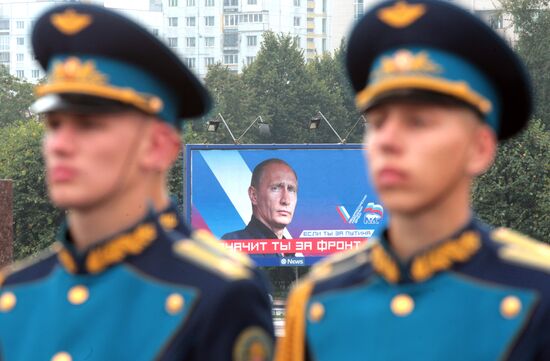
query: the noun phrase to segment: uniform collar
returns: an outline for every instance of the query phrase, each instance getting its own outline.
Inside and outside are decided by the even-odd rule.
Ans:
[[[178,208],[177,204],[175,200],[171,200],[168,206],[163,210],[159,212],[159,222],[162,227],[166,232],[170,232],[174,231],[179,233],[182,236],[189,237],[192,232],[188,225],[182,221],[183,217],[180,212]]]
[[[451,237],[442,240],[438,242],[431,247],[418,253],[406,262],[401,262],[392,249],[386,237],[387,229],[383,234],[379,242],[372,248],[371,255],[372,265],[375,271],[390,283],[407,282],[422,282],[429,279],[438,273],[452,268],[456,264],[466,262],[477,253],[481,245],[481,235],[475,221],[472,219],[467,226],[454,233]]]
[[[149,212],[143,219],[133,226],[109,238],[103,240],[83,251],[77,251],[71,239],[70,232],[65,220],[58,233],[57,239],[61,245],[57,255],[60,262],[67,271],[71,273],[89,273],[94,274],[99,273],[112,266],[121,263],[129,257],[138,255],[145,251],[153,242],[158,236],[161,227],[160,223],[164,213],[159,213]]]

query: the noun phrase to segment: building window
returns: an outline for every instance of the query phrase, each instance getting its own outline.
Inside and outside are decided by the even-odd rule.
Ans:
[[[247,45],[250,46],[256,46],[257,44],[257,36],[247,36]]]
[[[236,54],[227,54],[229,55],[224,55],[224,64],[238,64],[238,55]]]
[[[251,5],[255,5],[257,4],[257,0],[248,0],[248,4]]]
[[[186,26],[191,27],[197,26],[196,25],[196,18],[194,17],[186,17]]]
[[[205,0],[205,6],[207,7],[211,7],[215,6],[215,0]]]
[[[152,29],[152,31],[153,35],[158,36],[159,36],[159,29]]]
[[[19,78],[24,78],[24,70],[16,70],[16,76]]]
[[[5,51],[9,50],[9,43],[10,39],[9,35],[0,35],[0,51]]]
[[[253,56],[247,56],[246,59],[246,65],[250,65],[255,59],[255,57]]]
[[[190,7],[194,7],[195,5],[195,0],[187,0],[187,6]]]
[[[31,74],[32,78],[36,79],[39,78],[39,74],[40,74],[39,70],[35,69],[34,68],[31,72]]]
[[[205,47],[212,47],[214,46],[215,38],[213,37],[205,37],[204,39],[205,45],[204,43]]]
[[[262,14],[254,14],[254,22],[262,22]]]
[[[294,5],[295,7],[299,7],[300,5],[300,0],[294,0]]]
[[[25,44],[25,40],[24,42],[25,39],[22,37],[17,37],[17,45],[23,45]]]
[[[232,32],[230,33],[225,33],[223,39],[223,46],[226,47],[238,47],[239,41],[238,33],[236,32]]]
[[[168,43],[169,47],[176,48],[178,45],[178,38],[176,37],[169,37],[168,39]]]
[[[354,0],[354,19],[356,20],[360,18],[363,15],[364,11],[364,0]]]
[[[186,40],[186,46],[189,47],[195,47],[196,45],[196,38],[194,37],[187,37]]]
[[[9,30],[10,25],[9,20],[10,19],[1,19],[0,22],[0,30]]]
[[[238,0],[224,0],[224,6],[238,6]]]
[[[205,26],[214,26],[214,21],[215,17],[213,16],[207,16],[203,19],[205,19]]]
[[[327,10],[327,2],[328,1],[324,0],[322,2],[322,12],[326,12]]]
[[[185,64],[188,68],[193,69],[196,67],[196,59],[194,58],[185,58],[183,59]]]
[[[0,62],[3,63],[9,63],[10,59],[10,53],[8,52],[0,52]]]
[[[169,0],[168,2],[168,6],[171,7],[177,7],[178,5],[178,0]]]
[[[294,19],[294,26],[300,26],[300,18],[299,16],[295,16]]]
[[[322,52],[326,52],[327,50],[327,40],[328,39],[324,38],[322,40]]]
[[[17,29],[24,29],[24,21],[16,21],[16,25]]]
[[[322,20],[322,32],[324,35],[327,31],[327,20],[328,19],[324,18]]]
[[[169,17],[168,20],[168,25],[171,27],[177,27],[178,25],[178,18],[176,17]]]
[[[504,24],[502,14],[498,14],[489,17],[489,22],[490,26],[494,29],[502,29],[504,28]]]
[[[204,58],[205,62],[205,67],[207,67],[213,65],[214,65],[215,62],[214,57],[206,57]]]
[[[237,26],[238,24],[238,15],[225,15],[224,18],[224,25],[227,26]]]
[[[20,53],[19,52],[16,56],[16,60],[19,62],[25,61],[24,60],[24,54]]]

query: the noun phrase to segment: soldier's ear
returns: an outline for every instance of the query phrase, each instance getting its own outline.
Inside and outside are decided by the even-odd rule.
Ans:
[[[248,190],[248,194],[252,205],[257,205],[257,193],[256,189],[252,186],[249,186]]]
[[[471,176],[475,177],[485,173],[492,165],[496,155],[498,144],[495,132],[486,124],[481,124],[475,131],[474,140],[471,147],[468,161],[467,170]]]
[[[181,146],[181,140],[178,132],[168,124],[159,120],[153,120],[149,130],[149,137],[147,153],[144,159],[144,166],[149,169],[152,169],[156,171],[167,171],[177,159]]]

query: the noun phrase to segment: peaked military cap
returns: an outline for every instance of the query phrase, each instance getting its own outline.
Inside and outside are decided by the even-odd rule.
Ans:
[[[356,96],[356,104],[360,110],[364,111],[393,96],[409,96],[414,93],[430,94],[455,99],[475,109],[495,131],[499,139],[505,139],[519,132],[527,122],[531,112],[532,100],[530,80],[521,60],[500,36],[476,16],[456,6],[443,1],[431,0],[383,1],[367,12],[354,28],[349,39],[346,65]]]
[[[211,102],[208,92],[200,82],[173,52],[157,38],[139,25],[114,11],[98,6],[82,4],[69,4],[51,8],[38,19],[32,33],[32,44],[36,58],[48,74],[48,81],[36,88],[38,98],[34,105],[35,112],[45,112],[63,109],[72,109],[84,112],[99,112],[131,107],[156,116],[174,125],[179,125],[183,118],[199,116],[207,111]]]

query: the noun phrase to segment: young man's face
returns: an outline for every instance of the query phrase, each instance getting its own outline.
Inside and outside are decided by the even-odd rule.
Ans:
[[[435,205],[456,192],[463,192],[465,197],[469,196],[469,184],[476,170],[473,161],[478,128],[483,126],[472,111],[462,108],[454,108],[423,104],[416,104],[393,102],[375,108],[367,113],[368,129],[364,140],[370,175],[385,207],[394,214],[416,214],[427,208]]]
[[[284,229],[292,220],[297,201],[297,180],[292,170],[286,165],[279,163],[272,163],[267,165],[264,169],[257,188],[252,187],[250,195],[253,206],[255,210],[254,215],[271,229],[275,232]]]
[[[50,198],[55,205],[65,208],[85,209],[107,199],[113,199],[134,186],[139,179],[138,161],[140,150],[140,140],[148,120],[136,112],[129,111],[109,114],[90,114],[86,115],[62,112],[48,114],[46,120],[46,133],[43,142],[43,154],[46,166],[46,177]]]

